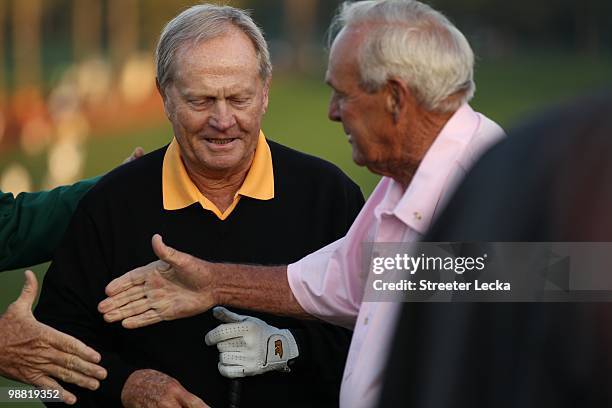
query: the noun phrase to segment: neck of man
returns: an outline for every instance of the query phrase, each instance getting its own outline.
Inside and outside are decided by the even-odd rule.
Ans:
[[[223,171],[210,171],[199,169],[189,163],[185,160],[183,160],[187,173],[199,191],[219,209],[223,213],[233,203],[235,195],[243,184],[245,180],[253,160],[254,154],[252,158],[243,165],[236,168]]]
[[[455,112],[448,112],[444,113],[427,111],[419,108],[413,117],[419,119],[409,122],[403,137],[410,143],[409,148],[404,150],[405,154],[395,163],[390,163],[387,169],[388,175],[401,185],[404,191],[408,188],[419,166],[436,139]]]

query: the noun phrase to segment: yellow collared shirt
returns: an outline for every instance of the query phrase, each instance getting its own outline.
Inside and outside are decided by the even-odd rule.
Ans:
[[[162,172],[163,205],[165,210],[177,210],[185,208],[197,202],[206,210],[212,211],[220,220],[224,220],[230,215],[237,205],[241,197],[245,196],[260,200],[269,200],[274,198],[274,182],[272,158],[270,149],[263,133],[261,131],[252,164],[242,185],[235,195],[232,204],[222,213],[216,205],[202,194],[189,176],[180,155],[180,148],[175,137],[168,148],[164,157]]]

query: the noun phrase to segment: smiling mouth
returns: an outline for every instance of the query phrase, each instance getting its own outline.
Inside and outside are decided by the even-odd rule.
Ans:
[[[208,141],[207,142],[219,145],[225,145],[237,140],[236,138],[224,139],[212,139],[208,138],[204,140]]]

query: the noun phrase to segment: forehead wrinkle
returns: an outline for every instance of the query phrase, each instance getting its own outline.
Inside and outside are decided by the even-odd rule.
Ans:
[[[261,80],[257,70],[245,70],[245,66],[238,64],[224,65],[222,61],[213,65],[201,66],[190,64],[183,64],[181,68],[176,71],[176,85],[188,92],[193,94],[210,93],[218,94],[220,90],[228,94],[233,94],[246,91],[253,92],[255,87],[259,84]]]
[[[185,64],[177,70],[177,74],[184,73],[192,73],[196,76],[220,77],[219,78],[234,76],[257,76],[259,72],[246,70],[244,64],[220,61],[216,61],[216,63],[204,65],[200,64]]]
[[[228,27],[227,31],[219,36],[203,41],[191,41],[184,44],[178,49],[175,57],[174,74],[176,80],[180,80],[185,85],[193,83],[199,86],[203,78],[216,77],[216,81],[226,82],[228,77],[237,83],[245,83],[254,82],[259,76],[259,62],[255,48],[248,36],[236,27]]]
[[[182,45],[177,52],[175,60],[182,63],[176,65],[179,67],[182,65],[198,65],[199,61],[203,61],[207,64],[221,63],[226,66],[247,66],[252,65],[255,70],[259,73],[259,62],[255,48],[249,37],[239,29],[235,27],[230,27],[226,32],[216,37],[203,41],[191,41]]]

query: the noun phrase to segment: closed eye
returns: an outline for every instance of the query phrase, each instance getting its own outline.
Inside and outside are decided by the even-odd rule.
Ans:
[[[251,101],[251,98],[244,98],[237,97],[233,98],[230,98],[230,103],[235,106],[238,107],[245,107],[249,105]]]
[[[190,105],[196,108],[202,108],[210,106],[215,102],[215,98],[211,97],[207,97],[203,98],[199,98],[189,99],[188,101],[189,105]]]

